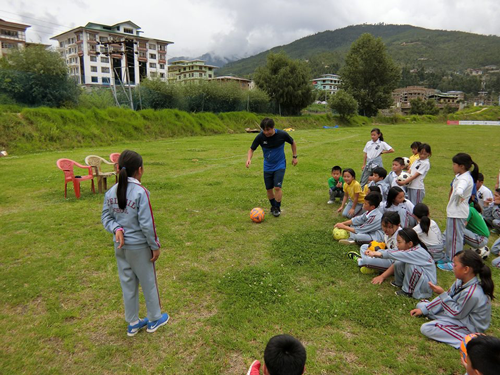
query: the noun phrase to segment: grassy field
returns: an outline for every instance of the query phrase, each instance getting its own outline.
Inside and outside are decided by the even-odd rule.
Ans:
[[[298,145],[299,165],[288,167],[284,185],[283,214],[279,219],[268,215],[262,224],[253,224],[247,214],[258,205],[268,210],[263,181],[261,151],[256,152],[251,169],[244,168],[247,151],[255,134],[240,134],[182,138],[0,158],[1,267],[0,296],[1,337],[0,373],[73,374],[161,373],[168,374],[244,374],[253,359],[261,359],[267,339],[278,333],[289,333],[299,338],[307,347],[307,374],[464,374],[456,349],[428,340],[418,330],[425,320],[408,316],[417,300],[396,297],[388,281],[378,287],[370,284],[371,277],[359,273],[355,264],[344,255],[350,249],[333,241],[330,230],[340,218],[336,213],[337,204],[328,206],[327,179],[334,164],[361,170],[363,145],[369,140],[370,127],[331,129],[303,130],[292,133]],[[163,309],[171,314],[171,322],[153,334],[143,332],[132,338],[126,336],[121,293],[110,235],[101,227],[100,216],[103,196],[89,192],[89,183],[83,185],[81,200],[76,199],[70,187],[67,200],[63,195],[63,176],[54,163],[65,156],[81,162],[89,154],[105,156],[129,148],[142,154],[145,164],[144,185],[150,190],[157,228],[162,244],[162,254],[156,265]],[[491,188],[499,167],[500,127],[425,125],[382,126],[385,139],[397,152],[383,157],[387,168],[394,156],[409,156],[411,141],[418,140],[432,144],[431,170],[425,181],[427,194],[425,201],[431,208],[431,215],[444,228],[449,183],[453,177],[451,157],[459,151],[468,151],[486,176],[486,185]],[[500,303],[494,300],[492,325],[488,333],[500,337]],[[453,274],[438,271],[439,284],[446,288],[453,282]],[[500,271],[493,270],[495,283],[500,286]],[[291,153],[289,145],[285,148],[290,162]]]

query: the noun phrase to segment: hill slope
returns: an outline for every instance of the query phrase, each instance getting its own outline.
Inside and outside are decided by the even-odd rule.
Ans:
[[[456,31],[436,30],[426,29],[409,25],[381,25],[357,25],[331,31],[326,31],[302,38],[284,46],[278,46],[254,56],[230,63],[217,71],[217,75],[233,74],[238,75],[251,75],[258,66],[265,65],[266,57],[269,52],[277,53],[283,49],[291,58],[310,60],[310,63],[328,65],[331,73],[336,73],[343,62],[343,58],[353,42],[364,33],[369,33],[377,37],[381,37],[386,46],[389,53],[398,65],[411,67],[423,67],[427,69],[440,69],[448,71],[462,71],[468,68],[477,68],[489,65],[495,65],[500,66],[500,36],[488,36]],[[312,66],[312,70],[317,74],[316,69]]]

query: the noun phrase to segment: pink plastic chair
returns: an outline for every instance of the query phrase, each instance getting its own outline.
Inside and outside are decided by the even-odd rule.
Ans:
[[[115,164],[115,169],[118,175],[119,172],[119,169],[118,162],[120,155],[120,153],[111,153],[109,157],[111,162]]]
[[[64,196],[67,197],[67,185],[69,182],[73,182],[75,194],[77,198],[80,198],[80,181],[91,180],[92,192],[95,194],[94,178],[91,166],[85,166],[78,163],[70,159],[59,159],[56,166],[64,172],[65,182],[65,191]],[[75,176],[74,171],[74,166],[84,169],[88,171],[87,175],[83,176]]]

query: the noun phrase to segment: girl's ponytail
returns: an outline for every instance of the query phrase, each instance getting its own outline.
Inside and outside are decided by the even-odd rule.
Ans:
[[[420,221],[420,227],[424,233],[428,234],[430,228],[431,222],[429,216],[429,209],[426,205],[422,203],[418,203],[414,208],[413,213]]]
[[[117,193],[118,205],[120,209],[125,210],[127,203],[127,199],[128,177],[133,177],[137,171],[143,164],[142,157],[138,153],[128,150],[124,150],[121,154],[118,161],[119,171],[119,180],[117,188]]]
[[[475,251],[470,249],[466,249],[455,256],[463,266],[469,266],[473,271],[475,275],[479,275],[480,279],[480,284],[482,288],[484,293],[489,296],[492,301],[494,298],[494,284],[491,275],[491,271],[489,267],[484,263],[482,259]]]
[[[455,163],[459,165],[463,165],[466,171],[470,171],[470,167],[474,166],[474,170],[470,173],[474,181],[474,183],[477,181],[479,173],[479,169],[478,165],[474,162],[469,154],[463,153],[458,153],[452,158],[452,162]]]
[[[471,159],[472,164],[474,167],[473,171],[470,172],[471,175],[473,179],[474,183],[476,183],[478,179],[479,175],[479,168],[477,164],[473,161]]]
[[[482,288],[484,293],[489,296],[492,301],[494,298],[494,283],[492,279],[491,269],[485,264],[483,262],[483,265],[479,273],[481,281],[480,284]]]

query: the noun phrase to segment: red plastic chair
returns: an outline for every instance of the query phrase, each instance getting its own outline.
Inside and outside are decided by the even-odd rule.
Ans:
[[[109,157],[111,162],[115,164],[115,169],[118,175],[119,172],[119,169],[118,162],[120,155],[120,153],[111,153]]]
[[[80,181],[91,180],[92,191],[95,195],[94,177],[91,166],[85,166],[78,163],[70,159],[59,159],[56,166],[64,172],[65,180],[65,192],[64,196],[67,197],[67,185],[69,182],[73,182],[75,194],[77,198],[80,198]],[[84,176],[75,176],[73,168],[75,166],[87,170],[88,174]]]

